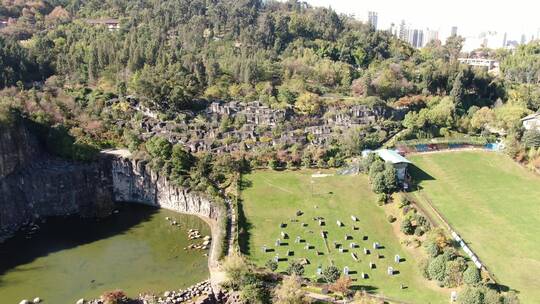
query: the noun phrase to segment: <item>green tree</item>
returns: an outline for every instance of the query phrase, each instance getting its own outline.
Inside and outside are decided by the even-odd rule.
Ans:
[[[459,257],[455,259],[447,262],[445,269],[445,278],[444,285],[447,287],[457,287],[461,285],[463,281],[463,273],[467,266],[463,258]]]
[[[163,160],[167,160],[171,157],[172,149],[172,144],[168,140],[163,137],[158,136],[154,136],[146,142],[145,146],[149,154],[153,157],[158,158]]]
[[[172,148],[172,151],[170,159],[171,163],[171,177],[173,180],[182,181],[181,177],[186,176],[190,173],[189,172],[195,163],[195,158],[189,153],[185,151],[183,145],[179,144],[175,144]]]
[[[463,80],[464,76],[463,71],[460,71],[459,73],[454,80],[453,84],[452,89],[450,92],[450,96],[454,99],[455,104],[459,107],[462,105],[464,96]]]
[[[385,165],[385,169],[383,173],[386,190],[387,193],[391,193],[396,191],[397,189],[398,191],[398,185],[397,172],[393,165],[390,163],[386,163]]]
[[[484,297],[482,291],[479,287],[473,287],[467,286],[461,293],[458,298],[459,303],[462,304],[485,304],[483,303]]]
[[[469,265],[463,274],[463,278],[464,282],[470,285],[473,285],[477,284],[481,282],[481,277],[480,272],[475,266]]]
[[[321,109],[321,102],[319,96],[316,94],[308,92],[300,94],[296,100],[295,104],[295,108],[300,114],[309,115],[313,115],[319,113]]]
[[[305,291],[303,291],[301,287],[300,279],[297,275],[293,275],[283,279],[283,281],[277,287],[274,291],[274,303],[279,304],[303,304],[308,302]]]
[[[401,223],[400,228],[400,229],[404,234],[408,235],[412,235],[414,232],[415,228],[411,221],[410,217],[405,217]]]
[[[339,277],[340,277],[341,273],[339,269],[335,266],[333,265],[329,265],[331,266],[327,266],[322,272],[322,276],[325,281],[326,282],[330,284],[336,282]]]
[[[523,136],[522,139],[523,144],[528,148],[536,148],[540,147],[540,131],[533,129],[526,131]]]
[[[439,246],[438,247],[437,243],[430,239],[429,239],[425,241],[424,241],[423,245],[426,251],[430,257],[435,257],[441,253]]]
[[[382,193],[386,194],[388,192],[388,188],[387,188],[385,175],[383,173],[379,172],[380,173],[375,173],[375,174],[371,180],[371,182],[372,188],[375,193]]]
[[[446,261],[443,255],[440,255],[430,260],[427,270],[431,279],[438,280],[436,281],[443,282],[445,279]]]

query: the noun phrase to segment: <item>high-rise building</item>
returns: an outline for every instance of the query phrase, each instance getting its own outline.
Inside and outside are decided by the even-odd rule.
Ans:
[[[418,48],[422,47],[423,45],[424,39],[424,35],[423,30],[417,29],[412,29],[410,30],[409,31],[409,42],[413,47]]]
[[[439,34],[437,30],[432,30],[428,28],[425,33],[424,46],[429,43],[429,42],[434,41],[439,39]]]
[[[368,23],[373,29],[377,29],[378,15],[378,13],[377,12],[369,11],[368,14]]]
[[[507,45],[507,34],[505,31],[503,38],[503,42],[502,47],[506,47]]]
[[[522,34],[520,44],[525,44],[526,42],[526,38],[525,34]]]
[[[452,26],[451,29],[451,36],[457,36],[458,30],[457,26]]]
[[[418,39],[416,47],[419,48],[423,47],[424,45],[424,31],[422,30],[418,30]]]
[[[389,28],[388,27],[388,31],[392,36],[395,30],[395,24],[393,23],[392,22]]]

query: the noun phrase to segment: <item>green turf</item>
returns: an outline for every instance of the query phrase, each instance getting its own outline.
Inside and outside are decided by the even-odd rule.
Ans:
[[[417,155],[410,157],[411,161],[422,170],[424,179],[421,183],[423,190],[432,201],[435,206],[450,222],[494,274],[501,283],[519,291],[523,303],[537,303],[540,298],[540,208],[540,178],[531,172],[523,168],[504,155],[490,152],[453,152]]]
[[[243,249],[255,263],[262,266],[278,252],[280,257],[285,257],[287,250],[292,250],[295,254],[288,260],[306,258],[312,263],[306,267],[305,276],[316,280],[316,269],[318,265],[327,266],[334,262],[341,270],[345,265],[357,273],[352,273],[355,287],[414,303],[446,303],[450,292],[433,287],[421,276],[417,263],[401,246],[385,216],[384,210],[376,204],[376,196],[371,192],[366,176],[339,176],[312,178],[313,170],[290,172],[260,171],[244,176],[243,181],[245,187],[242,193],[242,206],[247,222],[243,224],[247,229],[247,236],[243,236]],[[291,237],[286,241],[289,245],[276,247],[275,242],[280,236],[282,230]],[[300,236],[316,248],[312,250],[304,250],[305,243],[295,244],[295,236]],[[351,256],[350,242],[355,242],[361,247],[351,250],[357,254],[359,261],[355,262]],[[349,250],[341,254],[333,245],[334,240],[342,244]],[[328,231],[329,253],[321,236],[321,230]],[[400,273],[394,276],[387,276],[387,266],[393,266]],[[312,217],[324,216],[327,225],[321,227]],[[400,264],[393,263],[395,254],[402,256],[407,260]],[[385,249],[373,250],[372,242],[379,242]],[[283,260],[279,265],[279,270],[284,271],[289,262]],[[277,251],[262,253],[263,244]],[[369,279],[360,279],[360,272],[369,274]],[[369,261],[376,263],[377,269],[369,269]],[[350,215],[358,216],[359,222],[353,223]],[[370,249],[371,255],[364,255],[363,247]],[[344,227],[337,227],[336,220],[344,222]],[[345,234],[349,234],[354,238],[345,242]],[[298,217],[294,214],[300,209],[304,214]],[[279,228],[281,222],[288,224],[286,228]],[[317,256],[315,251],[321,251],[325,255]],[[399,288],[402,283],[409,287],[405,289]],[[379,253],[385,256],[381,259],[377,258]],[[359,230],[353,230],[353,225],[358,226]],[[302,223],[307,223],[308,227],[302,227]],[[290,219],[299,219],[291,223]],[[365,235],[369,240],[362,240]]]

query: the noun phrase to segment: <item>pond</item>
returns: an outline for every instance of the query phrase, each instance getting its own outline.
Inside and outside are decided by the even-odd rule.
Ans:
[[[202,236],[210,235],[209,226],[198,217],[136,204],[120,204],[118,213],[101,220],[72,217],[47,219],[33,235],[28,231],[19,233],[0,245],[0,298],[2,303],[18,303],[23,299],[43,298],[44,303],[74,303],[80,298],[96,298],[106,291],[121,289],[130,296],[135,296],[142,292],[160,292],[167,290],[184,288],[208,278],[208,250],[184,250],[192,243],[201,243],[202,239],[190,241],[186,232],[190,229],[198,229]],[[178,226],[173,226],[165,217],[170,217],[178,222]]]

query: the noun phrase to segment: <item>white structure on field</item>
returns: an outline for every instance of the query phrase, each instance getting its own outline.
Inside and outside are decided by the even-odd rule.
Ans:
[[[383,161],[391,163],[397,171],[397,177],[401,183],[402,182],[405,181],[406,174],[408,165],[412,163],[404,157],[394,150],[384,149],[374,150],[376,151],[366,150],[361,153],[365,157],[370,153],[376,153]]]
[[[540,113],[536,113],[529,115],[521,119],[523,126],[526,130],[535,130],[540,131]]]

